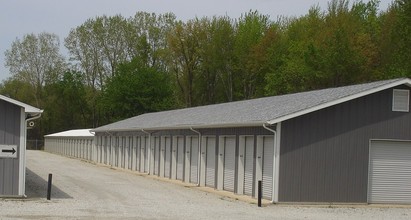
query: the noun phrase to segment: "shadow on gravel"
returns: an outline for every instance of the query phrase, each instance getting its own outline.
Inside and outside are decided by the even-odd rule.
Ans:
[[[48,181],[44,179],[29,169],[26,168],[26,192],[27,198],[46,198],[47,196],[47,189]],[[51,199],[55,198],[56,199],[67,199],[74,198],[69,195],[55,186],[53,184],[51,191]]]

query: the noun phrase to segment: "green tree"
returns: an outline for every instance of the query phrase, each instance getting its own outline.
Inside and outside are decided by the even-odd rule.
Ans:
[[[214,17],[211,19],[202,19],[204,25],[206,36],[203,41],[199,45],[200,57],[201,55],[200,71],[196,97],[200,100],[200,104],[211,104],[219,102],[229,101],[233,101],[233,67],[232,69],[234,50],[234,31],[233,22],[229,17],[225,16],[226,17]]]
[[[234,78],[235,95],[234,93],[235,99],[248,99],[260,96],[262,94],[257,94],[258,87],[264,82],[265,74],[259,69],[263,64],[259,62],[261,57],[257,48],[261,40],[270,27],[271,24],[268,16],[262,15],[256,11],[250,11],[240,17],[236,23],[235,28],[234,53],[234,64],[233,66],[235,74]]]
[[[130,57],[138,59],[148,67],[152,67],[163,70],[166,69],[166,64],[164,60],[165,52],[167,45],[167,36],[176,23],[176,18],[174,14],[168,13],[156,15],[155,13],[137,12],[133,17],[128,19],[129,26],[127,38],[128,52]]]
[[[411,77],[411,62],[410,64],[411,56],[411,0],[396,0],[382,17],[382,27],[384,31],[384,38],[382,42],[382,52],[383,70],[385,74],[385,78],[402,77]]]
[[[92,127],[91,115],[87,101],[86,87],[83,82],[82,74],[77,72],[71,71],[73,72],[65,72],[61,80],[52,84],[48,85],[44,88],[46,97],[45,102],[44,113],[41,119],[43,126],[43,132],[44,134],[73,129],[86,128]]]
[[[196,105],[195,94],[196,89],[195,87],[195,83],[198,79],[200,70],[201,58],[201,49],[200,45],[205,41],[207,35],[206,30],[207,21],[205,20],[193,19],[195,20],[190,20],[186,23],[181,22],[177,23],[172,32],[168,36],[168,60],[170,72],[174,75],[174,79],[178,89],[178,95],[183,99],[184,106],[189,107]]]
[[[145,113],[159,111],[169,109],[173,107],[172,94],[172,90],[170,80],[167,74],[156,69],[144,66],[139,60],[135,59],[133,61],[123,64],[118,67],[118,71],[115,76],[108,81],[106,87],[105,87],[100,101],[101,107],[106,113],[107,120],[111,121],[115,121],[126,118]]]
[[[31,105],[35,105],[35,94],[32,92],[35,91],[33,87],[30,83],[17,79],[19,78],[13,77],[9,77],[0,84],[0,94],[20,101]]]
[[[84,78],[89,86],[96,89],[96,90],[104,86],[105,81],[114,74],[118,64],[130,59],[127,55],[127,43],[128,25],[126,19],[119,15],[111,17],[103,16],[93,19],[89,19],[81,25],[76,28],[71,30],[69,34],[65,39],[65,45],[69,52],[70,56],[70,60],[74,62],[75,68],[84,73]]]

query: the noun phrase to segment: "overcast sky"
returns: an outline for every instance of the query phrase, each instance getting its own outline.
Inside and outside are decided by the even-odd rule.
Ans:
[[[306,14],[311,6],[318,4],[322,9],[326,10],[328,0],[0,0],[0,28],[1,32],[0,45],[0,81],[5,79],[10,76],[8,69],[4,67],[4,52],[11,47],[12,42],[17,38],[21,39],[25,34],[47,32],[57,34],[60,38],[61,45],[71,29],[80,25],[89,18],[104,15],[113,15],[120,14],[125,17],[129,17],[133,15],[138,11],[153,12],[157,14],[171,12],[177,16],[177,19],[186,20],[197,17],[220,15],[227,15],[233,18],[238,18],[243,13],[253,10],[257,10],[262,14],[269,15],[272,21],[281,15],[288,16],[298,16]],[[380,9],[385,10],[392,0],[381,0]],[[65,50],[62,50],[64,55],[67,57]]]

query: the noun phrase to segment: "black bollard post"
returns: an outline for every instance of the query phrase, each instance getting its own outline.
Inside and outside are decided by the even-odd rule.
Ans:
[[[47,195],[47,200],[50,200],[51,198],[51,194],[52,180],[52,174],[49,174],[48,178],[48,182]]]
[[[262,197],[262,181],[260,181],[262,180],[258,181],[258,207],[261,207]]]

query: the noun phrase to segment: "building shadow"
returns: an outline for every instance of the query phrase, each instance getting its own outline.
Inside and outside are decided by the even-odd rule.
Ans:
[[[31,199],[34,198],[47,198],[47,188],[48,184],[47,180],[46,180],[39,176],[28,168],[26,168],[26,194],[27,198]],[[51,195],[51,199],[67,199],[74,198],[69,195],[57,187],[53,185],[52,184]]]

